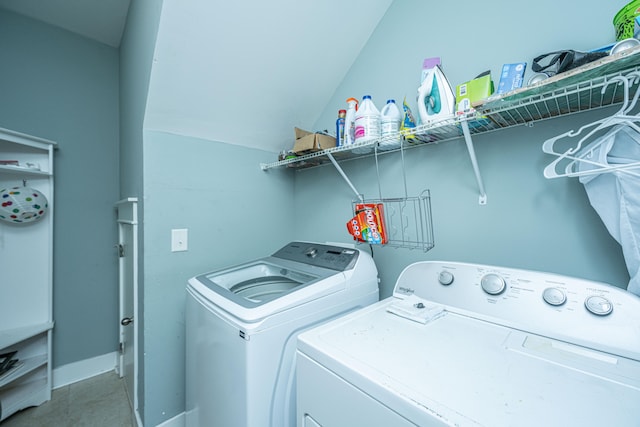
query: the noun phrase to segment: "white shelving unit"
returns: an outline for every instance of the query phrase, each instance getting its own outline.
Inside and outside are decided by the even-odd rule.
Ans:
[[[404,140],[402,149],[407,149],[440,142],[464,138],[474,170],[480,194],[479,203],[484,205],[487,201],[487,197],[476,158],[472,139],[475,135],[520,125],[532,125],[534,122],[617,104],[623,100],[624,89],[615,84],[608,84],[612,78],[640,72],[640,47],[635,47],[601,59],[524,88],[489,98],[472,112],[447,119],[423,124],[410,131],[418,137],[412,141]],[[381,141],[371,141],[361,145],[362,147],[371,146],[371,154],[356,154],[352,152],[354,145],[331,148],[290,159],[260,165],[263,170],[282,167],[301,169],[332,163],[337,167],[338,162],[363,157],[385,155],[399,150],[381,152],[372,149]],[[399,135],[394,135],[390,137],[394,139]],[[401,131],[400,136],[405,137]]]
[[[45,402],[51,398],[51,338],[53,326],[52,307],[53,200],[53,154],[56,144],[50,141],[0,128],[0,161],[14,161],[18,164],[0,164],[0,189],[19,187],[30,187],[40,191],[48,200],[48,210],[42,219],[22,224],[0,221],[0,355],[16,352],[12,359],[19,359],[12,369],[0,375],[0,422],[19,410]]]

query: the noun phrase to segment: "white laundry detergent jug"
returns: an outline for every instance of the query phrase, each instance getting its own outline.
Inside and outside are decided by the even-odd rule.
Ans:
[[[370,95],[365,95],[355,116],[355,144],[364,143],[379,139],[380,137],[380,113],[373,102]],[[356,147],[351,151],[358,154],[364,154],[369,152],[372,150],[372,146],[368,145],[364,147]]]
[[[400,110],[393,99],[389,99],[381,111],[381,137],[379,145],[379,150],[390,150],[399,147],[401,139],[399,131],[402,118]]]

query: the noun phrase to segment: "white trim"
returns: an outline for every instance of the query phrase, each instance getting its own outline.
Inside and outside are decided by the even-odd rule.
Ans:
[[[99,356],[83,360],[58,367],[53,370],[53,389],[59,388],[79,381],[87,379],[100,374],[115,370],[117,363],[118,352],[114,352]]]
[[[140,413],[137,408],[134,412],[135,412],[135,418],[137,426],[138,427],[143,427],[143,423],[141,419]]]
[[[162,423],[157,425],[156,427],[185,427],[185,413],[183,412],[174,417]]]

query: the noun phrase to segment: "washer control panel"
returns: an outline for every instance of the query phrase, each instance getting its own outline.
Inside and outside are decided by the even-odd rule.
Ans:
[[[413,295],[445,306],[448,311],[475,317],[522,330],[571,342],[581,343],[607,351],[620,346],[631,349],[640,356],[640,297],[619,288],[603,283],[549,273],[492,266],[451,262],[425,261],[410,265],[400,274],[394,289],[394,296],[400,298]]]
[[[300,242],[291,242],[272,255],[274,257],[307,264],[338,271],[345,271],[353,268],[358,257],[359,251],[355,249],[316,243]]]

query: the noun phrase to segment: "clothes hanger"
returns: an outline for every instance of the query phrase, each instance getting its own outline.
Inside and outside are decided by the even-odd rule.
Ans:
[[[543,172],[546,179],[569,176],[581,176],[601,173],[607,171],[618,171],[640,177],[640,174],[627,170],[640,167],[640,162],[635,162],[613,165],[592,160],[595,150],[618,132],[624,129],[631,129],[640,135],[640,128],[634,123],[640,120],[640,116],[632,115],[628,113],[634,109],[640,95],[640,89],[636,90],[633,99],[629,103],[629,86],[633,84],[640,79],[640,73],[633,72],[624,77],[618,75],[606,83],[602,90],[603,94],[611,83],[615,83],[624,85],[623,103],[619,111],[613,115],[593,122],[583,126],[576,131],[570,131],[545,141],[543,148],[544,152],[558,157],[546,167]],[[576,145],[563,153],[554,150],[554,144],[561,139],[580,135],[583,131],[592,126],[596,126],[580,139]],[[592,136],[609,127],[615,127],[612,131],[583,148],[582,147]],[[571,161],[564,167],[564,173],[558,172],[558,164],[567,160]],[[578,166],[582,163],[598,167],[580,171]]]
[[[564,167],[564,173],[550,172],[545,170],[545,177],[576,177],[600,174],[606,172],[617,172],[638,177],[640,177],[640,172],[634,172],[633,169],[640,169],[640,161],[625,163],[612,164],[608,162],[604,163],[597,160],[597,154],[596,149],[606,142],[609,142],[611,137],[627,127],[620,125],[597,141],[594,141],[593,146],[589,146],[575,156],[571,155],[564,156],[564,159],[572,160]],[[591,165],[597,167],[589,169],[580,169],[580,165]],[[640,144],[640,140],[636,142]]]
[[[640,161],[636,162],[612,164],[609,162],[603,163],[592,160],[596,153],[596,150],[603,144],[609,141],[617,133],[624,130],[632,130],[639,135],[635,142],[640,144],[640,128],[633,122],[640,121],[640,116],[630,114],[634,109],[637,102],[640,96],[640,87],[636,89],[633,99],[626,107],[623,106],[614,118],[621,121],[613,130],[584,147],[581,151],[576,154],[576,158],[567,164],[565,168],[565,176],[572,176],[570,177],[598,174],[604,172],[612,172],[616,171],[635,176],[640,177],[640,173],[635,173],[628,169],[635,169],[640,167]],[[624,90],[628,91],[630,87],[640,81],[640,72],[634,71],[626,75],[627,83]],[[588,164],[600,167],[580,170],[580,164]]]
[[[543,144],[543,151],[546,153],[555,155],[570,154],[577,152],[582,146],[578,144],[576,147],[568,149],[565,153],[557,152],[554,148],[555,142],[567,137],[574,137],[580,135],[585,130],[593,126],[600,126],[605,125],[616,118],[623,115],[627,112],[629,105],[629,95],[628,93],[629,81],[625,78],[621,76],[616,76],[607,81],[601,90],[601,93],[604,94],[611,83],[616,83],[624,85],[623,99],[623,103],[619,111],[613,115],[584,125],[577,130],[570,130],[547,140]]]

